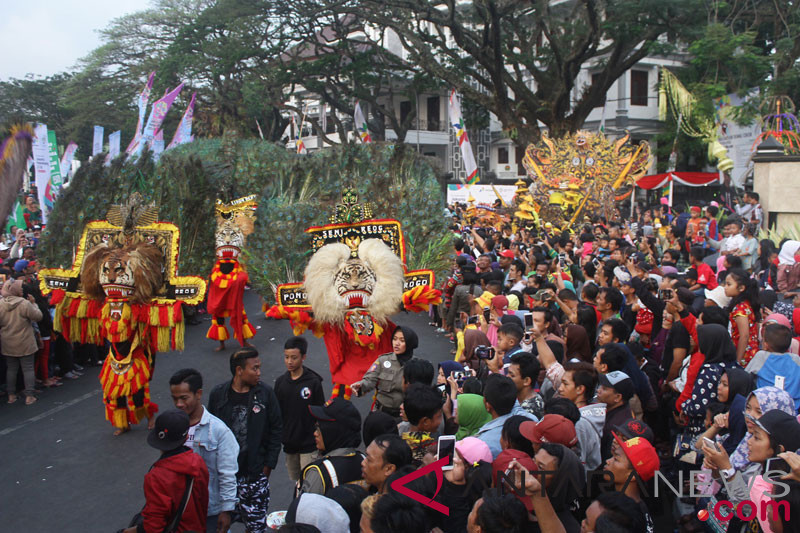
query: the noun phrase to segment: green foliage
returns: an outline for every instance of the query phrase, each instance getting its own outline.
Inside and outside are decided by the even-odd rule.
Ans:
[[[440,188],[431,167],[412,151],[388,144],[348,145],[322,151],[307,157],[295,157],[290,167],[270,181],[264,189],[257,214],[256,230],[248,240],[250,275],[257,290],[268,300],[272,299],[275,285],[283,282],[301,281],[308,258],[309,244],[304,232],[307,227],[326,224],[345,187],[354,187],[361,202],[371,202],[375,218],[394,218],[401,222],[406,240],[407,264],[409,269],[430,268],[439,273],[446,269],[451,238],[442,211],[444,204]]]
[[[376,218],[395,218],[402,223],[407,243],[408,269],[430,268],[439,274],[447,268],[451,239],[443,213],[443,197],[432,168],[415,152],[388,144],[350,145],[327,149],[308,156],[297,156],[277,144],[226,136],[221,139],[201,140],[179,146],[164,153],[156,166],[146,154],[134,163],[119,158],[106,168],[100,156],[82,167],[56,204],[40,246],[42,261],[48,266],[69,266],[85,223],[92,220],[104,219],[109,207],[136,191],[159,206],[159,219],[175,223],[181,231],[180,250],[180,273],[206,275],[211,269],[214,259],[214,205],[217,199],[230,200],[253,193],[261,194],[255,232],[248,239],[244,253],[252,282],[261,295],[271,300],[275,284],[301,280],[309,252],[305,230],[308,226],[325,224],[344,187],[355,187],[361,202],[370,202]]]

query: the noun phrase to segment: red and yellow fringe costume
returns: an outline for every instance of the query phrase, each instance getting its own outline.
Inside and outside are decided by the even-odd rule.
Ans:
[[[158,410],[158,406],[150,401],[149,383],[152,377],[152,367],[156,351],[183,350],[184,324],[181,303],[176,301],[166,302],[155,301],[149,304],[132,304],[125,300],[109,298],[102,302],[81,297],[68,295],[62,290],[54,290],[51,303],[56,305],[56,320],[53,328],[62,333],[68,342],[92,343],[100,345],[110,343],[109,352],[104,362],[99,378],[103,391],[106,418],[117,428],[124,429],[154,415]],[[140,403],[133,397],[140,393]]]
[[[245,340],[253,337],[256,332],[254,328],[247,318],[243,302],[243,295],[245,287],[249,280],[247,273],[236,259],[223,258],[217,260],[212,270],[208,292],[207,310],[212,316],[212,323],[207,333],[206,337],[213,340],[224,341],[231,338],[225,323],[225,318],[229,317],[234,336],[243,347]],[[233,264],[233,269],[227,274],[223,273],[221,269],[222,264]]]

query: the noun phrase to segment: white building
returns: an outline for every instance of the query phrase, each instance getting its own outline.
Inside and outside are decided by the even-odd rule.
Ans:
[[[647,57],[615,81],[608,92],[605,105],[594,109],[587,118],[583,130],[596,131],[602,127],[607,136],[616,138],[629,131],[632,143],[651,139],[660,132],[663,124],[658,117],[658,96],[659,68],[664,67],[673,68],[683,65],[686,56],[677,55],[666,57]],[[450,175],[448,181],[454,183],[465,176],[453,129],[449,124],[447,93],[437,94],[420,94],[416,96],[418,114],[405,138],[405,143],[417,147],[420,153],[435,158],[445,173]],[[503,132],[502,125],[492,113],[489,127],[481,130],[467,129],[483,182],[512,183],[526,174],[521,162],[525,148],[518,147]],[[299,108],[306,106],[309,116],[320,116],[320,101],[313,95],[299,88],[288,98]],[[396,36],[390,30],[381,34],[376,31],[368,36],[374,41],[379,41],[381,46],[405,59],[407,55]],[[597,69],[588,63],[578,76],[572,99],[577,101],[584,87],[590,85]],[[304,129],[303,142],[310,153],[325,145],[321,138],[311,134],[310,127]],[[402,120],[413,108],[412,102],[396,97],[393,106],[396,116]],[[397,135],[387,125],[386,140],[396,139]],[[352,117],[339,117],[344,123],[352,125]],[[336,132],[328,136],[334,142],[340,141]],[[332,121],[328,120],[328,131],[333,131]],[[655,172],[655,158],[650,171]],[[294,141],[290,139],[289,146],[294,147]],[[350,136],[356,136],[351,127]]]

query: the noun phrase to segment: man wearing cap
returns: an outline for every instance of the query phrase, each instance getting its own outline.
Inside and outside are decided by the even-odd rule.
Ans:
[[[281,448],[282,420],[278,400],[272,388],[260,381],[261,366],[258,351],[251,347],[245,347],[234,352],[230,359],[231,380],[216,386],[209,395],[208,410],[220,419],[231,429],[239,445],[237,484],[238,507],[248,532],[263,532],[266,528],[266,519],[269,500],[269,476],[276,465]]]
[[[613,429],[634,417],[629,404],[630,399],[634,396],[635,390],[633,382],[628,375],[620,371],[615,371],[598,375],[599,384],[597,393],[598,401],[606,404],[606,417],[601,440],[601,457],[604,462],[611,456],[611,450],[613,439]]]
[[[299,492],[325,495],[327,491],[337,486],[362,480],[362,465],[365,455],[356,449],[361,443],[361,418],[359,412],[350,401],[337,397],[324,406],[310,405],[309,409],[316,422],[314,436],[317,448],[323,456],[306,467],[303,471]]]
[[[578,440],[574,424],[570,420],[563,416],[558,414],[546,414],[538,423],[530,421],[523,422],[519,428],[520,433],[533,444],[534,451],[538,452],[542,444],[547,443],[561,444],[571,449],[578,443]]]
[[[182,512],[176,531],[193,531],[200,532],[206,530],[206,517],[209,501],[208,488],[209,476],[207,468],[202,458],[184,445],[189,432],[190,422],[189,417],[185,412],[178,409],[171,409],[159,414],[155,421],[154,427],[149,433],[147,439],[148,444],[162,452],[161,457],[153,465],[144,478],[144,492],[146,503],[141,512],[142,521],[139,525],[125,529],[124,533],[163,532],[181,511],[180,506],[189,483],[193,483],[187,503]]]
[[[605,470],[613,475],[613,482],[616,490],[623,493],[635,501],[644,513],[647,526],[646,533],[654,533],[653,521],[648,509],[641,497],[638,481],[634,477],[633,472],[644,482],[650,481],[655,475],[660,466],[658,455],[652,444],[643,437],[635,437],[625,440],[618,434],[614,432],[613,437],[617,445],[613,449],[611,457],[606,461]]]

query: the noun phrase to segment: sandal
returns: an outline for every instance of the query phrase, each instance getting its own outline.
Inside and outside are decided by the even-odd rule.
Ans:
[[[25,402],[26,405],[31,405],[37,401],[38,399],[37,397],[33,396],[27,396]]]
[[[11,404],[15,403],[18,399],[19,398],[15,395],[9,394],[8,397],[7,403],[10,404]]]

